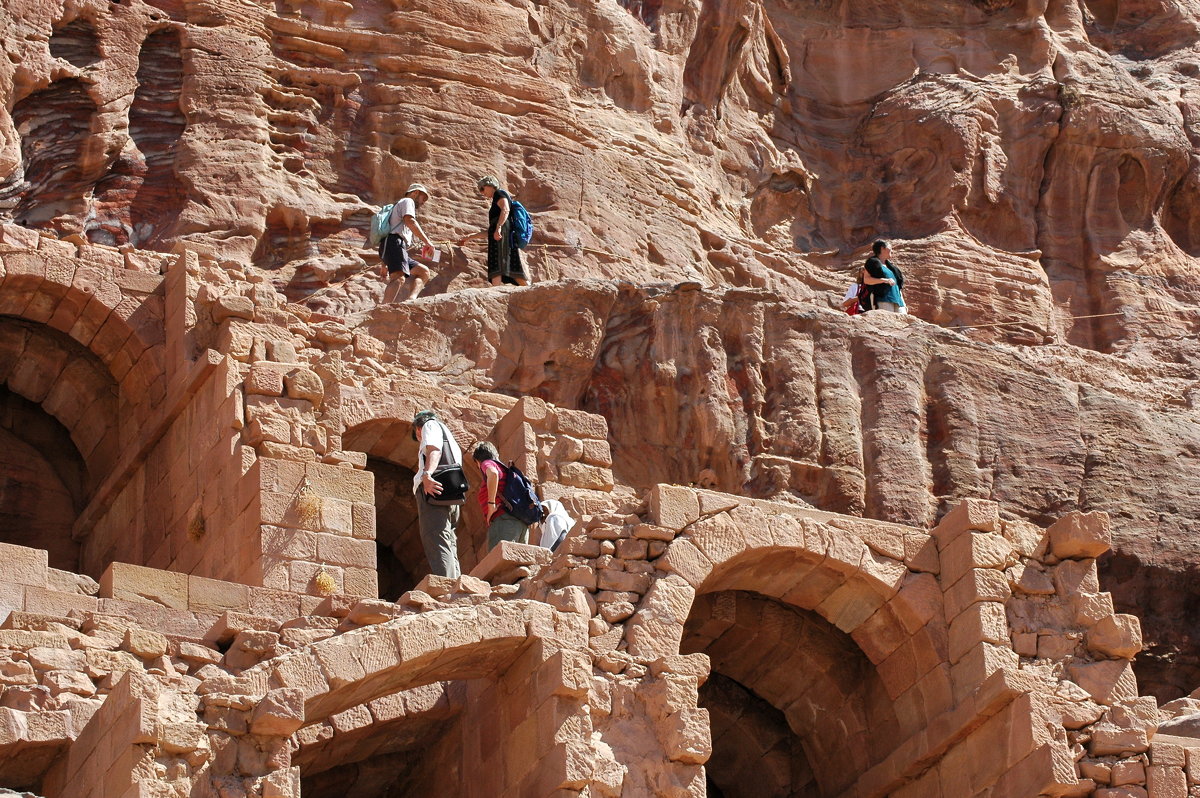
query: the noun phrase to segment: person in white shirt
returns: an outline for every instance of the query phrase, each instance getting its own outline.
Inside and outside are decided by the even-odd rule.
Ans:
[[[420,536],[432,574],[456,578],[461,574],[457,551],[456,528],[462,513],[458,505],[448,506],[430,503],[429,497],[437,497],[442,491],[442,485],[433,478],[433,472],[439,465],[451,463],[462,464],[462,452],[453,435],[433,410],[422,410],[415,415],[413,420],[414,436],[418,441],[418,460],[413,489],[417,507]]]
[[[388,281],[382,300],[383,305],[406,301],[419,295],[421,289],[431,275],[429,268],[413,260],[408,251],[413,241],[414,234],[424,242],[422,256],[427,258],[433,255],[434,243],[422,229],[416,218],[416,211],[429,200],[429,190],[421,183],[414,183],[408,187],[403,198],[395,203],[389,216],[388,233],[380,243],[379,254],[382,262],[381,273]]]
[[[541,502],[544,517],[540,524],[541,533],[540,546],[555,550],[576,523],[567,513],[565,508],[561,502],[553,499]]]

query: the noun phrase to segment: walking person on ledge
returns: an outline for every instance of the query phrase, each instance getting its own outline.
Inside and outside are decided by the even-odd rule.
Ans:
[[[476,445],[472,456],[481,471],[483,481],[479,490],[478,497],[488,531],[488,550],[492,549],[502,540],[525,543],[528,531],[528,525],[511,515],[501,501],[504,494],[506,475],[497,450],[491,442],[483,442]]]
[[[899,269],[889,261],[891,251],[887,241],[877,240],[872,245],[873,255],[867,259],[864,267],[863,282],[870,287],[873,309],[904,314],[908,312],[902,294],[904,279]]]
[[[395,203],[388,218],[387,234],[380,243],[379,255],[383,264],[384,275],[388,281],[381,304],[390,304],[409,300],[419,295],[421,289],[431,274],[430,270],[410,257],[408,249],[412,244],[414,233],[425,243],[422,252],[423,257],[433,256],[434,245],[416,220],[416,211],[429,200],[428,188],[419,183],[413,183],[408,188],[403,198]]]
[[[432,574],[456,578],[461,575],[457,551],[456,529],[461,513],[460,506],[434,504],[429,500],[438,501],[437,496],[443,492],[442,485],[432,476],[439,465],[462,463],[461,450],[450,431],[433,410],[422,410],[413,417],[413,435],[418,441],[417,471],[414,477],[414,494],[417,507],[420,537]]]
[[[528,283],[522,262],[520,249],[513,242],[512,202],[510,194],[501,188],[497,178],[493,176],[486,176],[477,181],[477,187],[482,196],[490,201],[489,214],[489,225],[486,231],[471,234],[458,241],[461,247],[471,240],[486,235],[488,245],[487,258],[488,278],[492,285],[498,286],[503,283],[524,286]]]

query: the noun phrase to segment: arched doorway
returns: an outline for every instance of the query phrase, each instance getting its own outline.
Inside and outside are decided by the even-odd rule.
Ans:
[[[376,551],[380,598],[393,601],[406,591],[411,589],[430,571],[420,539],[416,506],[412,491],[417,449],[410,422],[389,418],[369,421],[346,430],[343,434],[343,448],[363,452],[368,456],[366,469],[374,475],[376,518]]]
[[[0,315],[0,486],[0,541],[48,550],[50,566],[71,571],[80,571],[81,545],[72,538],[73,526],[96,487],[95,481],[112,469],[119,453],[117,384],[105,366],[94,355],[66,335],[47,326]]]
[[[6,387],[0,387],[0,534],[0,541],[28,547],[47,549],[49,566],[64,570],[78,570],[80,545],[72,539],[72,527],[82,507],[89,485],[87,469],[67,430],[39,406],[14,393]]]
[[[379,577],[379,597],[394,602],[400,595],[414,587],[429,570],[420,538],[417,510],[412,487],[415,474],[413,470],[386,460],[370,457],[366,467],[375,477],[376,531],[377,566]]]
[[[953,707],[940,586],[931,574],[912,571],[904,562],[875,552],[857,534],[814,518],[741,507],[694,522],[668,548],[660,561],[674,578],[694,591],[680,629],[679,651],[707,653],[715,680],[701,689],[700,701],[710,712],[712,754],[705,768],[710,784],[722,796],[769,795],[824,798],[862,791],[879,796],[895,779],[895,768],[921,767],[910,758],[924,728]],[[890,527],[879,534],[898,534]]]
[[[895,744],[899,727],[892,704],[874,667],[850,637],[813,612],[804,611],[755,592],[721,591],[698,596],[688,620],[681,648],[684,653],[706,653],[711,659],[712,674],[700,692],[700,704],[709,710],[713,751],[706,768],[711,794],[723,798],[825,798],[842,794],[870,765],[883,759]]]
[[[348,798],[413,798],[443,794],[472,798],[516,798],[549,794],[577,777],[575,749],[558,737],[558,731],[583,713],[593,672],[586,647],[586,629],[577,619],[538,601],[518,601],[447,607],[403,615],[387,622],[346,631],[253,667],[242,674],[255,684],[303,689],[303,726],[290,735],[277,760],[263,763],[263,773],[299,766],[305,798],[315,795]],[[210,775],[214,784],[226,780],[243,763],[231,759],[215,763]],[[330,674],[318,684],[302,675],[315,672]],[[561,632],[573,624],[577,634]]]
[[[417,446],[410,421],[390,417],[375,419],[350,427],[343,434],[342,445],[345,450],[364,452],[368,457],[366,468],[375,477],[376,537],[380,598],[394,600],[417,584],[430,570],[420,537],[416,506],[412,491],[417,455]],[[463,572],[468,573],[482,555],[485,535],[478,508],[471,498],[463,508],[457,531],[459,560]],[[450,421],[448,426],[463,449],[464,460],[470,457],[462,430],[456,422]],[[467,479],[473,483],[471,496],[479,473],[473,466],[466,466]]]
[[[303,737],[292,762],[300,768],[303,798],[402,798],[409,796],[455,794],[462,751],[461,715],[466,701],[467,683],[459,681],[439,682],[387,696],[341,714]]]

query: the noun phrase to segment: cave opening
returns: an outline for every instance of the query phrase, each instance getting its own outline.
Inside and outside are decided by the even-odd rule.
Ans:
[[[179,32],[173,28],[149,34],[141,49],[137,77],[138,86],[129,113],[130,136],[142,156],[144,167],[143,178],[132,199],[129,210],[132,243],[143,248],[158,242],[178,216],[186,201],[186,195],[174,172],[176,149],[186,127],[186,120],[180,106],[184,70]]]
[[[1145,168],[1141,161],[1129,153],[1124,153],[1117,164],[1118,180],[1117,203],[1121,216],[1130,229],[1138,229],[1144,227],[1148,222],[1152,213],[1151,198],[1148,192],[1149,182]]]
[[[285,208],[275,208],[270,211],[265,220],[265,228],[251,257],[252,263],[259,268],[273,270],[281,267],[292,261],[303,258],[315,252],[307,218],[297,211]]]
[[[138,84],[130,108],[130,144],[115,157],[106,174],[96,182],[95,198],[88,226],[88,239],[96,244],[115,246],[126,244],[147,248],[155,246],[179,216],[188,198],[175,175],[175,150],[187,124],[178,102],[184,79],[184,62],[181,57],[179,31],[161,30],[147,36],[138,55]]]
[[[95,107],[82,80],[71,78],[52,83],[49,87],[33,93],[16,103],[11,114],[14,126],[21,140],[22,169],[0,188],[0,206],[10,209],[11,217],[16,223],[31,227],[46,227],[61,217],[71,217],[58,226],[66,230],[76,230],[92,186],[85,180],[80,165],[82,149],[90,134],[90,126]]]
[[[1132,614],[1140,619],[1145,648],[1135,657],[1133,665],[1140,694],[1154,696],[1161,704],[1188,696],[1200,679],[1200,648],[1195,619],[1200,616],[1199,568],[1194,566],[1179,571],[1146,560],[1135,552],[1118,549],[1098,559],[1098,573],[1101,584],[1111,593],[1116,612]]]
[[[80,69],[86,68],[99,62],[101,58],[97,44],[96,32],[90,23],[83,19],[77,19],[55,30],[49,41],[49,47],[52,57],[61,59]]]
[[[306,798],[417,798],[422,796],[455,794],[456,783],[447,779],[447,772],[457,772],[455,742],[459,736],[453,726],[450,731],[429,726],[425,731],[431,740],[411,732],[380,734],[383,743],[367,756],[352,755],[350,760],[316,772],[301,770],[302,795]]]
[[[1200,257],[1200,166],[1190,172],[1175,186],[1171,189],[1164,204],[1162,219],[1163,228],[1180,249],[1192,257]]]
[[[619,0],[620,4],[632,15],[642,21],[651,31],[657,31],[659,18],[663,5],[662,0]]]
[[[375,627],[380,644],[392,639],[410,654],[361,678],[350,678],[306,700],[305,716],[309,723],[293,735],[291,764],[299,769],[304,798],[414,798],[438,795],[520,796],[549,794],[563,780],[563,762],[553,753],[560,734],[583,709],[583,698],[559,695],[547,701],[545,685],[569,672],[577,679],[590,678],[591,670],[582,662],[549,655],[540,634],[514,634],[515,627],[494,624],[497,614],[521,625],[531,616],[519,603],[503,607],[433,611],[439,618],[409,616],[388,627]],[[478,631],[473,639],[452,631],[456,624],[469,624]]]
[[[172,28],[151,33],[140,47],[137,86],[129,111],[129,144],[112,162],[107,173],[97,182],[94,193],[93,211],[87,225],[87,235],[90,241],[111,246],[129,243],[144,248],[154,248],[175,222],[186,203],[186,195],[173,170],[177,145],[187,125],[179,103],[184,72],[179,33]]]

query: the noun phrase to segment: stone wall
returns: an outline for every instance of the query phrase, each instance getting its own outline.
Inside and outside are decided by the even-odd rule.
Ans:
[[[963,502],[930,535],[918,530],[681,487],[657,486],[637,513],[589,515],[558,552],[504,542],[477,569],[494,580],[428,578],[396,604],[338,594],[324,598],[116,563],[98,584],[45,567],[45,552],[7,546],[0,581],[9,612],[0,643],[11,652],[0,703],[10,724],[1,774],[49,795],[106,795],[135,779],[165,790],[263,789],[297,797],[302,783],[323,795],[320,774],[350,767],[363,784],[381,784],[380,756],[421,749],[445,766],[405,772],[413,791],[459,787],[472,795],[550,795],[562,790],[603,795],[704,795],[704,763],[717,774],[750,751],[731,734],[709,737],[708,676],[744,685],[787,717],[786,731],[819,794],[896,795],[1174,795],[1166,785],[1189,785],[1187,766],[1194,739],[1154,735],[1161,716],[1154,700],[1138,696],[1128,662],[1139,647],[1136,619],[1114,614],[1094,583],[1094,558],[1109,544],[1106,518],[1074,514],[1047,530],[1001,522],[992,503]],[[760,775],[773,788],[797,777],[762,760]],[[860,657],[859,685],[829,683]],[[394,747],[359,748],[364,739],[392,739]],[[97,729],[108,730],[103,751],[94,743]]]

